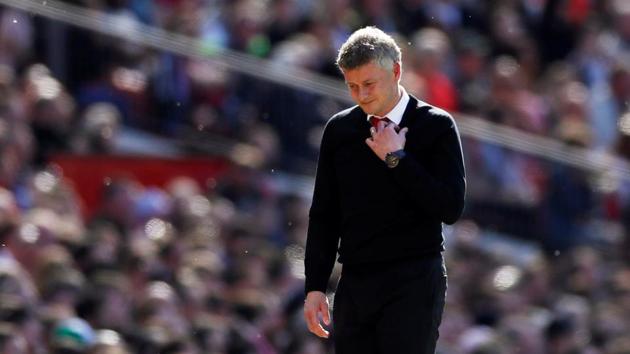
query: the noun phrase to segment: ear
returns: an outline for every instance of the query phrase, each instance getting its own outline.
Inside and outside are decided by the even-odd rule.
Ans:
[[[394,62],[393,67],[393,72],[395,76],[396,80],[400,80],[402,71],[401,65],[402,64],[398,62]]]

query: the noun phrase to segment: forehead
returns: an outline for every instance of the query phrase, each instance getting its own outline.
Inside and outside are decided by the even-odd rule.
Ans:
[[[352,69],[347,69],[342,71],[345,79],[346,83],[360,83],[368,80],[380,78],[388,73],[388,70],[373,62],[368,63]]]

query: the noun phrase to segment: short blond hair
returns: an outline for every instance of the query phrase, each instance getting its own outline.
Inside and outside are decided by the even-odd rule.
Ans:
[[[368,26],[355,31],[346,41],[339,50],[336,62],[337,66],[342,70],[353,69],[373,61],[383,67],[390,67],[395,63],[401,63],[401,52],[400,48],[392,37],[376,27]]]

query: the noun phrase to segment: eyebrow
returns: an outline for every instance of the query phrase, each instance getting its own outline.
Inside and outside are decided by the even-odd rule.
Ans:
[[[376,79],[374,79],[370,78],[372,79],[367,79],[362,82],[361,83],[361,84],[365,84],[367,83],[376,81]],[[355,85],[357,84],[353,82],[349,82],[345,81],[345,84],[348,85]]]

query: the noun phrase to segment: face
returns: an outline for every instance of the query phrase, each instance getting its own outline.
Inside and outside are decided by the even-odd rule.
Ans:
[[[401,68],[399,63],[394,63],[393,68],[387,69],[373,62],[355,68],[344,70],[343,73],[345,80],[352,98],[363,110],[368,115],[384,116],[396,105],[400,97],[398,84],[401,74]]]

